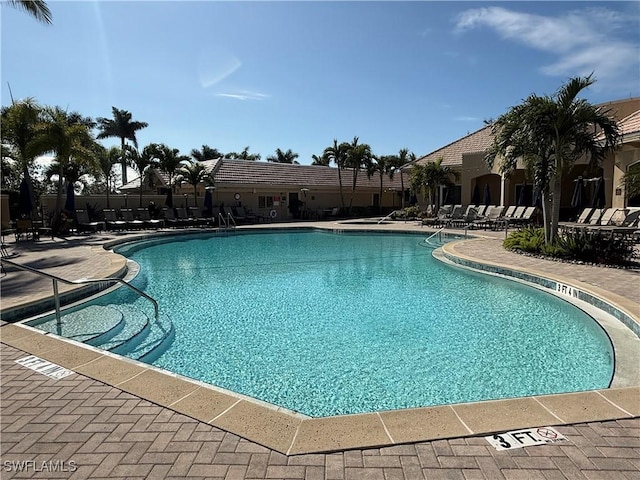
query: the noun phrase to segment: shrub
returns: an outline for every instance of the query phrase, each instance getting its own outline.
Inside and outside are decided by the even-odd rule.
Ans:
[[[530,227],[515,231],[508,235],[508,236],[503,243],[504,248],[511,250],[518,250],[533,253],[540,253],[545,241],[543,229]]]
[[[524,229],[512,232],[503,242],[504,249],[526,252],[551,257],[568,259],[594,263],[622,265],[632,262],[635,256],[634,245],[631,241],[626,241],[614,236],[612,232],[597,230],[589,230],[583,229],[564,232],[555,239],[551,245],[544,244],[544,229],[524,228]]]

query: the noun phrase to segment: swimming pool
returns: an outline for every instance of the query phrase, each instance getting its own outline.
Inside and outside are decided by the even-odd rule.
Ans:
[[[177,237],[122,247],[118,250],[140,264],[142,270],[132,283],[159,300],[161,309],[172,319],[176,336],[169,349],[153,361],[154,365],[312,416],[321,416],[585,390],[608,387],[613,373],[613,353],[608,337],[590,317],[572,305],[556,297],[517,283],[453,268],[433,260],[430,249],[423,246],[424,236],[383,233],[340,233],[313,231],[287,231],[223,236]],[[120,291],[100,298],[99,302],[131,302],[134,307],[145,302]]]

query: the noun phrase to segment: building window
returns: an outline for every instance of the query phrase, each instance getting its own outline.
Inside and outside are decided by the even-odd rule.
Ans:
[[[258,207],[261,208],[272,208],[273,206],[273,197],[271,196],[258,196]]]

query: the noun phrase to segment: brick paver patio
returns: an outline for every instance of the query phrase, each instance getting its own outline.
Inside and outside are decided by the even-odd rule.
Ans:
[[[427,479],[640,479],[640,418],[555,427],[567,438],[566,442],[497,452],[483,437],[472,437],[362,450],[350,450],[338,453],[286,456],[77,373],[57,381],[15,363],[27,354],[5,344],[0,345],[0,478],[151,478],[286,479]],[[92,271],[93,250],[80,242],[72,247],[83,249],[85,257],[79,260],[68,250],[54,253],[74,260],[69,266],[79,278]],[[628,273],[608,271],[605,282],[600,268],[594,273],[581,273],[581,281],[600,283],[628,278]],[[39,253],[21,251],[22,260],[36,261]],[[635,300],[634,288],[626,288],[633,293],[622,295]],[[494,258],[500,253],[485,251],[485,255]],[[51,289],[50,284],[42,283],[41,287]],[[32,283],[27,278],[22,287]]]

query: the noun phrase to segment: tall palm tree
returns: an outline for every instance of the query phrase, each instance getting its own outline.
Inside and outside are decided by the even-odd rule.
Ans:
[[[415,153],[409,153],[408,148],[404,148],[399,151],[399,154],[395,158],[395,171],[399,171],[400,175],[402,195],[401,196],[401,208],[405,209],[404,208],[405,189],[404,184],[404,171],[403,167],[408,163],[416,159]]]
[[[208,147],[208,145],[203,145],[201,149],[191,149],[191,155],[197,162],[201,162],[216,159],[224,156],[217,148]]]
[[[114,183],[113,172],[113,168],[119,161],[121,157],[121,153],[118,147],[113,146],[108,149],[96,142],[94,152],[97,160],[98,166],[97,172],[99,176],[104,177],[106,188],[106,204],[107,208],[110,208],[110,194],[112,186]]]
[[[155,169],[159,164],[158,144],[150,144],[145,146],[141,152],[134,148],[129,146],[125,147],[125,156],[127,159],[127,163],[138,172],[140,181],[139,194],[139,207],[142,208],[143,186],[146,184],[153,186],[153,174]]]
[[[450,187],[454,186],[453,179],[459,179],[459,173],[448,166],[442,166],[443,158],[441,157],[436,160],[422,165],[414,165],[411,174],[411,180],[412,190],[417,193],[422,193],[429,203],[429,205],[437,205],[436,196],[441,186]]]
[[[207,174],[205,167],[202,163],[198,162],[193,162],[189,160],[187,164],[180,169],[180,173],[181,179],[192,185],[193,185],[195,206],[197,206],[197,185],[202,182],[203,182]]]
[[[159,170],[167,174],[169,187],[173,191],[175,190],[174,181],[183,163],[189,161],[189,157],[185,155],[180,155],[179,149],[173,149],[164,144],[160,144],[157,148],[157,155],[159,159]]]
[[[563,177],[580,158],[586,157],[591,167],[599,165],[608,153],[616,148],[620,139],[619,128],[609,109],[594,106],[577,95],[596,81],[590,76],[572,78],[552,96],[539,96],[532,94],[522,103],[499,117],[492,125],[494,140],[484,156],[490,167],[501,156],[500,172],[508,173],[517,168],[518,159],[522,159],[534,174],[534,180],[543,193],[543,212],[546,243],[550,243],[557,237],[561,197],[561,185]]]
[[[320,155],[312,155],[312,165],[325,166],[329,166],[331,161],[328,157],[326,157],[324,153]]]
[[[356,187],[358,174],[362,168],[368,170],[372,157],[370,146],[367,144],[359,144],[359,138],[356,136],[350,144],[345,142],[343,144],[346,151],[346,166],[352,170],[352,185],[349,206],[349,211],[351,214]]]
[[[342,178],[342,171],[346,166],[346,148],[344,143],[339,144],[335,138],[332,146],[325,148],[323,155],[324,156],[336,164],[338,173],[339,187],[341,204],[341,208],[344,209],[345,207]]]
[[[42,120],[42,107],[31,97],[8,106],[2,107],[1,113],[0,136],[2,145],[5,150],[4,156],[8,156],[14,160],[27,183],[32,207],[36,209],[36,204],[33,191],[33,182],[30,172],[34,165],[36,157],[45,152],[37,148],[36,143],[39,130],[38,126]]]
[[[52,15],[45,1],[43,0],[7,0],[8,4],[16,8],[23,10],[42,23],[51,24],[52,22]]]
[[[121,149],[122,155],[121,159],[122,171],[122,180],[123,184],[127,184],[127,164],[125,156],[125,141],[130,140],[136,149],[138,146],[136,132],[148,126],[146,122],[133,121],[131,113],[125,110],[121,110],[115,107],[112,107],[113,118],[111,119],[100,117],[97,119],[99,126],[100,132],[96,138],[101,139],[112,137],[118,137],[121,141]]]
[[[241,153],[235,152],[230,152],[225,155],[225,158],[232,159],[236,159],[252,161],[257,161],[261,159],[261,154],[249,154],[248,151],[250,147],[246,146]]]
[[[298,162],[294,160],[299,157],[299,153],[294,153],[290,148],[285,152],[278,147],[274,155],[267,156],[266,160],[269,162],[280,163],[294,164],[298,164]]]
[[[393,155],[380,155],[382,156],[373,155],[372,160],[367,171],[367,174],[370,178],[374,173],[379,173],[379,197],[380,201],[379,208],[382,209],[383,185],[384,176],[388,175],[390,180],[393,179],[397,162],[397,157]]]
[[[62,208],[62,200],[64,172],[69,170],[70,163],[87,164],[95,164],[95,158],[92,148],[93,141],[88,124],[90,119],[82,117],[75,112],[69,113],[59,107],[44,108],[44,121],[39,127],[39,134],[36,142],[38,151],[52,151],[59,166],[56,204],[54,213],[59,214]]]

